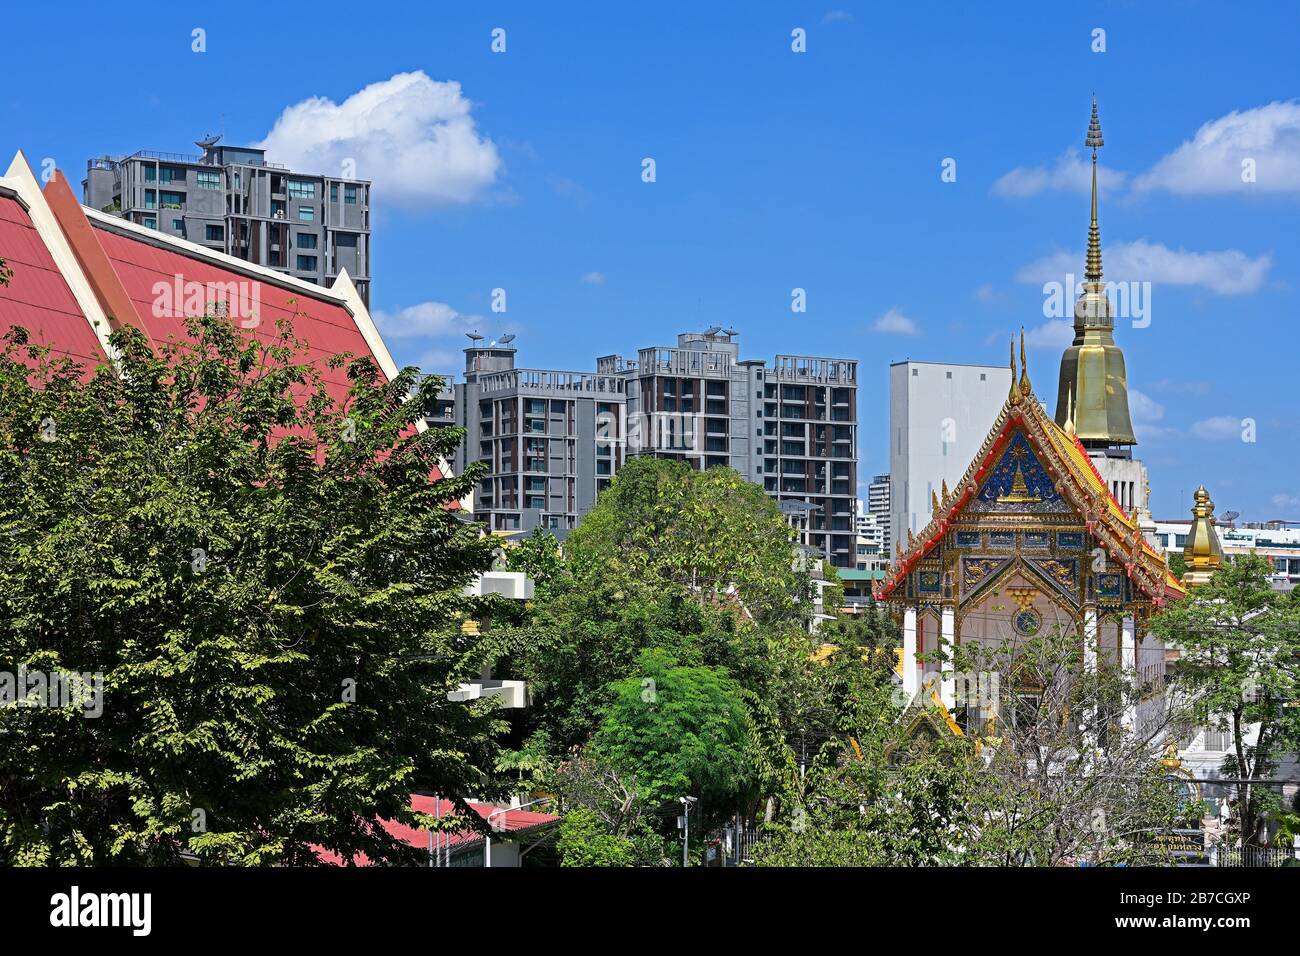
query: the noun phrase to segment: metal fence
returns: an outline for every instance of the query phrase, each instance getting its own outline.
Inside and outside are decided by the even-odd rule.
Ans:
[[[1210,850],[1211,865],[1221,867],[1279,867],[1297,859],[1295,849],[1285,847],[1215,847]]]

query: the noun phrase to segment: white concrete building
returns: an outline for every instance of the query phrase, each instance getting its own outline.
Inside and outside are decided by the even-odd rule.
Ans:
[[[889,549],[892,554],[895,542],[906,548],[908,531],[917,532],[929,521],[932,512],[931,495],[939,493],[943,482],[954,488],[980,447],[1009,394],[1012,371],[1006,366],[948,364],[907,360],[890,366],[890,436],[888,490],[890,500]]]

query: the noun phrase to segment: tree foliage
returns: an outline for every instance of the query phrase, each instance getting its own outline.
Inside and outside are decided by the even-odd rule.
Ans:
[[[254,340],[221,319],[193,319],[187,340],[154,348],[134,329],[112,334],[117,363],[89,371],[28,344],[22,329],[8,333],[0,357],[0,671],[101,674],[102,716],[88,717],[73,709],[25,706],[0,708],[0,863],[96,864],[169,863],[310,864],[318,848],[395,863],[418,855],[375,825],[379,817],[415,822],[407,797],[417,787],[456,797],[480,786],[494,765],[496,720],[489,712],[446,701],[447,692],[489,662],[486,642],[460,631],[461,588],[490,564],[493,545],[447,508],[473,488],[478,472],[430,481],[431,467],[455,449],[457,431],[413,427],[433,404],[440,382],[406,369],[389,384],[370,360],[335,359],[353,383],[346,403],[336,405],[285,325],[270,339]]]
[[[1263,836],[1259,825],[1265,809],[1281,809],[1269,792],[1249,781],[1267,777],[1275,770],[1282,754],[1300,748],[1300,710],[1293,703],[1300,700],[1300,600],[1273,590],[1269,581],[1272,568],[1266,559],[1255,554],[1239,557],[1216,572],[1209,582],[1194,589],[1187,599],[1167,609],[1152,622],[1167,644],[1178,647],[1181,653],[1173,671],[1175,679],[1195,701],[1199,720],[1230,732],[1233,747],[1221,772],[1236,780],[1232,817],[1236,834],[1247,843],[1257,843]],[[1254,744],[1248,739],[1257,728]]]

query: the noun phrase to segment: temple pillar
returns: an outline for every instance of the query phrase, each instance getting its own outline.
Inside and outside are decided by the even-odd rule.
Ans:
[[[1137,681],[1135,627],[1135,618],[1131,614],[1123,617],[1121,625],[1120,646],[1120,662],[1125,692],[1136,690]],[[1136,728],[1136,701],[1131,699],[1125,702],[1122,723],[1126,731],[1134,732]]]
[[[1083,620],[1083,630],[1084,652],[1083,656],[1085,680],[1093,680],[1097,671],[1097,648],[1098,626],[1096,607],[1085,608]],[[1086,708],[1084,714],[1084,722],[1091,727],[1095,726],[1097,715],[1095,703],[1094,706]],[[1098,740],[1094,729],[1085,733],[1084,746],[1096,750]],[[1095,687],[1090,693],[1096,694]]]
[[[940,695],[943,704],[950,712],[955,704],[955,680],[953,654],[955,650],[955,607],[946,604],[941,611],[940,649],[948,659],[941,665],[944,675],[941,682]]]
[[[902,673],[903,687],[910,703],[919,689],[919,680],[917,666],[917,612],[915,607],[907,607],[904,612],[902,636]]]

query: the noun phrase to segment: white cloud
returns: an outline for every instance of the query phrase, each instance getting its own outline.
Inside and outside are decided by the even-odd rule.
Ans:
[[[992,304],[1003,298],[991,283],[984,283],[977,288],[975,292],[975,298],[980,302],[984,304]]]
[[[1222,295],[1238,295],[1253,294],[1261,288],[1272,265],[1272,255],[1265,254],[1253,259],[1243,252],[1235,249],[1201,252],[1170,248],[1162,244],[1141,239],[1131,242],[1110,243],[1103,246],[1103,260],[1106,282],[1150,282],[1154,285],[1201,286]],[[1085,255],[1081,252],[1060,252],[1040,259],[1021,268],[1016,279],[1025,283],[1061,282],[1068,273],[1081,282]]]
[[[852,22],[854,18],[853,14],[847,11],[840,9],[834,9],[826,13],[822,18],[822,24],[828,24],[838,22]]]
[[[1263,106],[1231,113],[1202,125],[1191,140],[1184,142],[1134,181],[1134,192],[1161,190],[1183,194],[1209,194],[1252,191],[1267,192],[1300,192],[1300,100],[1275,101]],[[1243,160],[1255,160],[1255,183],[1243,182]]]
[[[260,146],[267,150],[271,161],[288,165],[291,169],[343,175],[348,159],[355,163],[355,177],[374,181],[374,200],[380,203],[429,205],[471,202],[494,183],[503,163],[494,142],[477,134],[470,103],[456,81],[434,81],[422,71],[401,73],[363,88],[338,104],[323,96],[313,97],[285,108]]]
[[[992,190],[994,195],[1011,198],[1026,198],[1048,191],[1069,191],[1083,193],[1091,193],[1091,159],[1085,160],[1075,150],[1067,150],[1050,166],[1021,166],[1013,169],[995,181]],[[1124,184],[1127,174],[1099,165],[1098,174],[1098,191],[1104,193],[1118,189]]]
[[[1062,349],[1073,343],[1074,333],[1072,321],[1061,319],[1051,319],[1039,327],[1026,331],[1025,340],[1028,347]]]
[[[1283,493],[1272,496],[1271,501],[1274,507],[1282,511],[1300,511],[1300,495],[1292,495]]]
[[[1240,439],[1243,431],[1242,420],[1238,417],[1227,415],[1220,415],[1197,421],[1191,427],[1192,434],[1196,437],[1207,440],[1217,440]]]
[[[479,316],[464,315],[445,303],[433,301],[427,301],[392,312],[377,310],[372,314],[377,326],[385,337],[397,338],[446,336],[474,330],[482,320]]]
[[[1129,407],[1132,420],[1135,424],[1151,425],[1159,422],[1164,418],[1165,408],[1138,389],[1130,388],[1128,392]]]
[[[892,334],[913,335],[919,335],[919,330],[914,322],[905,316],[899,308],[895,307],[890,309],[874,323],[872,327],[875,331]]]
[[[605,281],[605,277],[603,273],[596,271],[586,273],[583,277],[581,281],[586,284],[593,285],[603,285]]]

